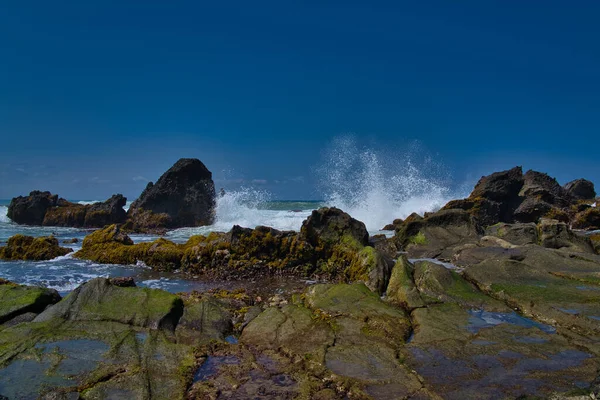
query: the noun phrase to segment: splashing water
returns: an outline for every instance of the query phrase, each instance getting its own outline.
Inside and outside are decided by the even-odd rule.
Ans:
[[[427,156],[419,156],[419,148],[415,143],[403,154],[388,154],[384,151],[378,151],[372,148],[359,148],[355,139],[351,135],[334,139],[330,149],[324,153],[324,164],[316,169],[320,177],[320,186],[327,204],[341,209],[347,212],[353,217],[365,223],[369,232],[377,231],[397,218],[404,218],[414,212],[421,213],[437,210],[452,198],[452,194],[447,185],[449,177],[440,165]],[[418,165],[414,160],[419,159]]]
[[[234,224],[244,227],[253,228],[260,225],[272,227],[279,230],[299,230],[303,222],[310,214],[312,210],[317,208],[321,205],[316,202],[298,202],[272,201],[270,192],[248,188],[241,188],[240,190],[227,192],[222,196],[217,198],[215,223],[209,226],[194,228],[181,228],[168,233],[171,239],[178,240],[184,240],[195,234],[206,234],[212,231],[218,231],[225,232],[230,230]]]

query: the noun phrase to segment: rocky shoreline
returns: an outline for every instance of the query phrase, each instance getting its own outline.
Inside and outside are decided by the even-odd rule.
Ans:
[[[599,210],[593,183],[581,179],[561,186],[546,174],[516,168],[481,178],[469,198],[450,202],[439,211],[393,221],[394,237],[370,236],[363,223],[334,208],[316,209],[297,232],[285,232],[266,227],[251,229],[234,226],[229,232],[194,236],[181,245],[164,239],[134,244],[127,234],[134,222],[111,223],[87,236],[75,257],[101,263],[129,264],[144,263],[147,267],[223,279],[255,279],[276,275],[308,278],[318,283],[282,290],[266,288],[260,292],[223,290],[175,294],[136,286],[132,279],[94,279],[80,286],[62,300],[57,292],[0,281],[0,394],[9,398],[86,399],[112,398],[169,399],[249,399],[596,399],[600,394],[600,259]],[[0,248],[0,259],[52,259],[67,253],[53,237],[35,239],[19,235]],[[179,178],[167,174],[171,183]],[[153,224],[138,225],[145,230]]]

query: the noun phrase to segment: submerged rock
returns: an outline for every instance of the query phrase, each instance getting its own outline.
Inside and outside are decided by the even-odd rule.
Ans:
[[[168,228],[189,227],[208,225],[212,224],[214,220],[215,194],[214,183],[212,179],[212,174],[199,159],[181,159],[161,176],[154,185],[151,181],[137,200],[133,202],[128,211],[129,219],[129,229],[142,231]]]
[[[60,256],[63,256],[73,251],[69,248],[60,247],[58,240],[53,236],[33,238],[34,237],[17,234],[8,239],[6,246],[0,248],[0,259],[7,260],[16,260],[37,261],[50,260]]]

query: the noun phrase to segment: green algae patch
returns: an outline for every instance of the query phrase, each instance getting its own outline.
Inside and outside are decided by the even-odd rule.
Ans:
[[[50,289],[7,284],[4,284],[0,286],[0,323],[3,323],[21,314],[28,313],[40,313],[49,305],[57,303],[61,298],[59,294],[54,290]]]
[[[424,233],[420,231],[417,234],[412,236],[408,238],[408,242],[415,245],[423,245],[427,244],[427,239]]]
[[[73,251],[72,249],[60,247],[57,239],[52,236],[34,238],[34,237],[17,234],[8,239],[6,246],[0,248],[0,259],[9,260],[16,260],[37,261],[48,260],[65,255]]]

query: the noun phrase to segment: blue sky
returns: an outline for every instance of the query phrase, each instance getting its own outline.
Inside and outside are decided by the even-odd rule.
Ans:
[[[23,1],[4,4],[0,13],[0,198],[8,198],[37,189],[50,190],[70,199],[103,199],[118,191],[134,199],[149,180],[154,180],[180,157],[199,157],[214,174],[217,186],[233,189],[243,184],[265,188],[281,199],[321,199],[314,172],[334,138],[352,132],[359,143],[372,147],[384,157],[394,157],[416,140],[459,183],[476,180],[481,175],[518,165],[548,172],[562,183],[583,176],[600,184],[598,157],[600,122],[600,3],[593,1],[568,2],[444,1],[407,1],[381,2],[327,1],[185,2],[104,0],[100,1]]]

